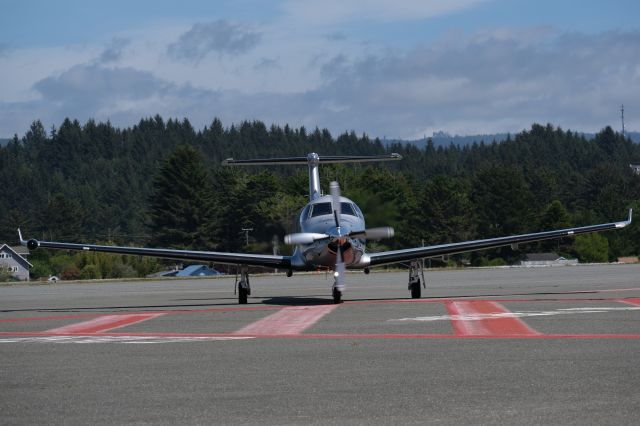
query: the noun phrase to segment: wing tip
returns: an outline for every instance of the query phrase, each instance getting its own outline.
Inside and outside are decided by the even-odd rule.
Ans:
[[[624,221],[618,222],[615,225],[616,228],[623,228],[631,224],[632,222],[633,213],[633,209],[631,208],[629,208],[628,215],[628,219]]]

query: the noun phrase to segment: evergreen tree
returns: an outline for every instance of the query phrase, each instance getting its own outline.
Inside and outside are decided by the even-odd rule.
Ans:
[[[420,215],[418,223],[426,244],[439,244],[464,241],[473,238],[475,232],[474,225],[474,208],[468,194],[468,190],[465,184],[461,179],[457,179],[446,176],[438,176],[425,184],[419,201]]]
[[[151,232],[151,245],[161,247],[184,248],[199,250],[211,249],[213,244],[212,240],[213,220],[215,214],[214,199],[209,175],[204,167],[202,158],[198,151],[189,146],[181,145],[176,148],[165,161],[153,181],[153,190],[150,200],[150,219],[149,228]]]

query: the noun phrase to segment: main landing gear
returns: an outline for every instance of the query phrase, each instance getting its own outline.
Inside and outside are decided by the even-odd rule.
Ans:
[[[412,260],[409,265],[409,277],[408,290],[410,290],[412,299],[417,299],[421,298],[421,290],[424,286],[426,288],[425,284],[424,271],[424,265],[422,260]]]
[[[338,304],[342,303],[342,299],[341,301],[342,296],[342,292],[334,285],[333,289],[332,290],[333,300],[334,304]]]
[[[238,295],[238,304],[247,304],[248,297],[251,293],[250,285],[249,281],[248,266],[246,265],[240,265],[240,282],[237,281],[237,274],[236,277],[236,283]]]

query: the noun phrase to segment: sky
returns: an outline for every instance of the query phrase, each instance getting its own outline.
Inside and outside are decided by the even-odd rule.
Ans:
[[[328,129],[335,135],[348,131],[380,138],[418,139],[438,131],[461,135],[519,132],[538,122],[582,132],[596,132],[607,126],[620,130],[620,107],[624,104],[626,130],[640,130],[640,4],[637,0],[445,0],[273,0],[181,0],[95,0],[0,0],[0,137],[24,136],[33,120],[41,120],[48,129],[66,119],[108,121],[121,128],[133,125],[143,118],[159,114],[164,118],[188,119],[197,130],[220,118],[225,126],[253,120],[284,126]]]

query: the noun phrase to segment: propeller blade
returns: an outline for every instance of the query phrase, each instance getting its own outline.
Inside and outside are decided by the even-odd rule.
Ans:
[[[329,238],[329,235],[320,233],[295,233],[291,234],[285,235],[284,240],[285,244],[289,245],[310,244],[316,241],[324,239]]]
[[[337,229],[340,228],[341,203],[340,198],[340,188],[338,182],[332,181],[330,184],[330,191],[332,199],[332,208]]]
[[[369,240],[378,240],[390,238],[394,237],[394,229],[391,227],[377,227],[373,228],[367,229],[363,231],[351,232],[348,236],[353,238],[364,237]]]
[[[346,269],[345,264],[342,260],[341,249],[339,245],[336,255],[336,263],[334,269],[334,275],[336,283],[335,286],[339,292],[345,291],[344,290],[345,285],[344,281],[344,277]]]

